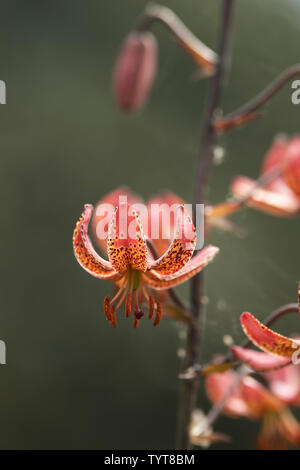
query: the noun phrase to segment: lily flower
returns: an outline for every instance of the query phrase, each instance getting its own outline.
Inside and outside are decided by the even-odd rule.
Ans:
[[[143,231],[141,219],[133,204],[127,202],[116,205],[115,209],[108,224],[107,249],[108,260],[104,259],[96,252],[88,235],[88,226],[93,213],[93,206],[89,204],[86,205],[74,231],[73,240],[74,254],[80,265],[89,273],[97,278],[110,280],[119,288],[116,294],[111,300],[107,295],[104,300],[104,311],[107,319],[114,328],[116,324],[116,311],[125,303],[125,317],[130,316],[133,303],[134,311],[134,327],[137,327],[145,312],[140,308],[139,299],[143,298],[148,302],[149,308],[148,318],[152,319],[155,313],[154,326],[159,324],[162,314],[162,309],[161,305],[148,290],[150,288],[155,291],[165,290],[180,284],[186,281],[204,268],[218,254],[219,248],[212,246],[207,246],[192,258],[196,242],[195,228],[191,219],[181,204],[177,207],[176,226],[174,237],[165,253],[157,259],[153,257],[147,245],[147,239]]]
[[[232,182],[230,188],[233,195],[238,199],[247,199],[246,204],[251,207],[276,216],[291,216],[300,212],[300,181],[298,181],[300,172],[300,137],[296,136],[288,140],[283,137],[277,137],[268,152],[264,157],[260,173],[260,177],[266,177],[270,174],[270,181],[263,187],[259,187],[256,180],[243,176],[237,176]]]
[[[223,413],[230,417],[240,417],[262,421],[262,428],[256,441],[256,445],[259,449],[266,450],[286,449],[289,444],[296,446],[300,444],[300,425],[282,400],[254,378],[248,376],[241,378],[238,373],[232,370],[228,370],[222,373],[215,373],[209,374],[206,378],[206,391],[209,398],[212,403],[217,403],[231,391],[223,409]]]

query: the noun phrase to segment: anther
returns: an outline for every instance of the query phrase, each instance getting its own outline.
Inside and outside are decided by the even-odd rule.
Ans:
[[[131,312],[132,296],[131,293],[129,293],[126,298],[125,305],[125,316],[128,318],[130,316]]]
[[[105,316],[108,321],[111,321],[111,313],[110,315],[111,308],[109,296],[106,296],[104,299],[104,310]]]
[[[155,319],[153,325],[156,326],[159,324],[162,317],[162,309],[160,303],[157,302],[157,307]]]
[[[154,298],[155,297],[151,296],[149,298],[149,307],[148,318],[151,320],[154,314],[155,310],[155,303]]]
[[[114,329],[117,325],[116,319],[115,308],[116,307],[112,306],[110,308],[110,322],[113,328],[114,326]]]
[[[145,314],[146,313],[142,310],[136,310],[134,313],[136,319],[140,320]]]

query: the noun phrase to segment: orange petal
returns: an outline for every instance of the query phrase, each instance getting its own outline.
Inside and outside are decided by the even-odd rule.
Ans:
[[[152,270],[148,271],[143,275],[146,283],[154,289],[161,290],[170,288],[180,284],[186,281],[202,270],[203,268],[213,260],[219,251],[219,248],[209,245],[202,250],[195,256],[179,271],[173,274],[169,275],[163,275]]]
[[[256,351],[250,349],[237,346],[234,346],[230,349],[236,358],[245,363],[255,371],[266,371],[276,369],[290,363],[290,358],[281,357],[272,355],[267,353]]]
[[[109,227],[108,242],[108,253],[109,259],[113,267],[119,272],[124,272],[130,267],[133,269],[141,271],[146,271],[147,267],[148,256],[147,247],[140,219],[136,211],[131,209],[131,205],[122,202],[115,210]]]
[[[256,188],[256,181],[242,176],[237,176],[230,185],[230,190],[235,197],[241,199],[249,197],[247,201],[247,205],[254,208],[273,215],[282,216],[289,216],[295,214],[299,211],[300,207],[299,199],[291,193],[287,193],[260,188]]]
[[[164,275],[169,275],[177,272],[183,268],[189,261],[193,253],[196,241],[195,228],[189,214],[185,211],[184,206],[179,206],[177,211],[176,228],[175,236],[171,244],[165,254],[150,264],[149,268],[157,273]]]
[[[247,312],[244,312],[240,317],[242,327],[245,333],[252,342],[262,350],[279,356],[291,358],[300,346],[300,342],[296,340],[286,337],[274,332],[270,329],[257,320],[254,316]]]
[[[87,232],[88,230],[88,226],[93,210],[93,205],[87,204],[79,220],[76,225],[73,236],[73,247],[75,256],[80,265],[88,272],[92,275],[99,278],[114,280],[119,279],[119,274],[115,271],[110,263],[99,256],[94,249],[92,245]]]

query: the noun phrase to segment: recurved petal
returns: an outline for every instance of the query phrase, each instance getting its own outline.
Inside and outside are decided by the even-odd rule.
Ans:
[[[158,273],[152,269],[144,274],[144,278],[146,283],[151,287],[158,290],[161,290],[170,288],[180,284],[186,281],[202,270],[203,268],[213,260],[219,251],[219,248],[211,245],[208,245],[195,256],[179,271],[173,274],[169,275],[165,275]]]
[[[279,399],[288,404],[300,405],[300,366],[292,364],[288,366],[274,371],[268,372],[264,374],[269,384],[270,389]]]
[[[257,351],[237,346],[233,346],[231,349],[235,357],[239,360],[245,363],[255,371],[267,371],[277,369],[286,365],[291,362],[290,358],[275,356],[271,354]]]
[[[238,176],[231,182],[230,190],[234,196],[241,199],[250,197],[247,201],[247,205],[254,208],[273,215],[282,216],[288,216],[298,213],[300,208],[299,199],[291,193],[279,192],[256,187],[256,181],[242,176]]]
[[[241,392],[242,396],[247,404],[249,409],[254,417],[260,418],[267,412],[278,411],[284,407],[281,401],[271,393],[265,387],[252,377],[248,376],[243,378],[241,386]]]
[[[110,223],[108,237],[107,248],[109,259],[113,267],[119,272],[123,273],[130,267],[137,270],[144,271],[147,269],[148,255],[147,247],[140,219],[138,213],[128,204],[124,203],[116,207]]]
[[[248,312],[244,312],[240,319],[242,327],[245,333],[252,342],[262,350],[282,357],[291,358],[296,351],[300,348],[300,342],[276,333],[264,325],[252,315]]]
[[[88,226],[93,210],[93,205],[87,204],[79,220],[76,225],[73,235],[73,247],[75,256],[80,265],[93,276],[106,279],[115,280],[119,277],[118,275],[109,262],[105,260],[97,254],[93,247],[87,232],[88,232]]]
[[[212,373],[207,376],[205,380],[206,394],[207,392],[208,397],[213,404],[218,403],[228,393],[232,390],[232,392],[227,400],[223,409],[223,413],[232,416],[242,416],[249,417],[250,413],[249,409],[241,393],[241,388],[238,382],[238,374],[232,370],[228,370],[222,373]]]
[[[149,269],[153,270],[157,273],[164,275],[170,275],[179,271],[188,263],[193,253],[196,241],[195,227],[190,216],[182,205],[177,208],[176,229],[174,238],[165,254],[150,264]]]

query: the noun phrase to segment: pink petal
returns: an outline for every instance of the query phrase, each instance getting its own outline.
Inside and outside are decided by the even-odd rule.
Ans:
[[[280,410],[283,406],[280,400],[272,394],[262,385],[256,380],[249,376],[245,376],[242,381],[241,392],[242,396],[250,409],[252,414],[258,418],[262,417],[266,412],[271,412]]]
[[[299,211],[300,207],[299,198],[290,193],[279,192],[261,188],[255,188],[256,181],[242,176],[237,176],[232,182],[230,188],[231,191],[234,196],[240,199],[250,196],[246,204],[249,206],[277,216],[287,216],[295,214]]]
[[[264,375],[267,379],[271,390],[277,397],[283,401],[288,404],[300,404],[300,366],[292,364],[291,365],[275,371],[268,372]]]
[[[250,349],[237,346],[233,346],[231,349],[235,357],[241,361],[245,363],[255,371],[263,371],[272,370],[283,366],[290,363],[290,358],[281,357],[272,355],[267,353],[256,351]]]
[[[229,391],[231,388],[233,391],[238,377],[236,372],[232,370],[228,370],[221,373],[212,373],[206,376],[205,382],[206,392],[210,401],[214,404],[218,403]],[[227,414],[231,416],[249,416],[249,410],[247,404],[244,399],[241,393],[241,388],[239,385],[233,392],[230,397],[227,401],[223,409],[224,414]]]
[[[240,320],[242,326],[245,333],[252,342],[257,346],[264,351],[280,356],[284,357],[291,358],[300,346],[299,341],[291,339],[274,332],[270,329],[257,320],[254,316],[247,312],[244,312],[241,316]]]

